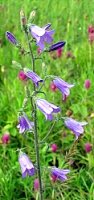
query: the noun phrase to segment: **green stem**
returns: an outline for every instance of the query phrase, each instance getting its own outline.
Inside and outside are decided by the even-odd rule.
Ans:
[[[37,111],[36,104],[33,105],[32,103],[32,99],[31,98],[31,103],[33,108],[34,118],[34,130],[35,144],[36,157],[36,161],[38,174],[40,189],[40,200],[43,200],[42,192],[42,188],[41,173],[40,164],[39,149],[38,140],[37,125]],[[35,59],[32,51],[31,42],[30,44],[28,33],[25,31],[27,39],[30,52],[31,63],[32,65],[32,69],[35,73]],[[35,94],[36,93],[36,89],[35,84],[33,84],[34,90]]]

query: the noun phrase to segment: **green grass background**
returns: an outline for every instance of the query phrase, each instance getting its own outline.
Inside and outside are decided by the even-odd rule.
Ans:
[[[19,12],[23,8],[28,19],[32,10],[36,10],[36,15],[34,23],[41,27],[49,22],[52,24],[52,28],[55,29],[54,42],[61,40],[68,41],[64,49],[62,58],[58,59],[52,59],[50,55],[46,54],[41,61],[36,61],[36,71],[43,79],[44,77],[43,65],[45,64],[46,73],[57,75],[70,83],[75,83],[75,87],[71,90],[71,94],[66,103],[62,103],[62,96],[60,92],[54,93],[49,89],[50,81],[47,81],[45,88],[42,89],[46,94],[46,99],[61,107],[63,116],[66,116],[67,110],[72,110],[74,118],[80,121],[86,120],[88,124],[85,129],[85,133],[79,142],[71,159],[75,164],[68,166],[68,163],[65,164],[65,155],[71,147],[75,137],[65,128],[61,122],[56,124],[46,143],[41,146],[40,154],[42,169],[42,177],[44,188],[44,199],[49,200],[94,200],[94,117],[90,117],[93,112],[94,114],[94,44],[90,45],[88,38],[88,27],[90,24],[94,24],[94,0],[36,0],[21,0],[17,1],[11,0],[0,0],[0,38],[2,42],[0,49],[0,137],[4,132],[9,131],[11,136],[11,139],[9,144],[5,146],[0,144],[0,200],[29,200],[38,199],[36,194],[33,189],[33,182],[36,176],[32,177],[27,177],[26,179],[22,179],[18,159],[18,153],[17,149],[26,147],[25,152],[28,153],[32,161],[35,162],[35,157],[33,136],[28,134],[25,138],[20,135],[16,127],[18,122],[17,121],[18,112],[21,107],[25,94],[24,85],[18,78],[18,74],[19,70],[12,66],[12,60],[15,60],[23,66],[31,67],[29,56],[22,56],[15,47],[6,40],[5,33],[7,30],[13,33],[20,42],[27,48],[25,35],[21,30]],[[69,180],[64,183],[57,182],[55,185],[50,180],[50,174],[44,169],[47,168],[50,163],[56,164],[56,158],[58,161],[58,167],[62,168],[66,166],[70,168],[71,172],[69,176]],[[46,122],[44,116],[38,111],[39,128],[38,131],[40,140],[45,136],[52,123],[53,122]],[[58,151],[54,155],[50,150],[46,150],[51,143],[56,143],[58,146]],[[86,155],[84,148],[84,144],[89,141],[92,145],[92,151]],[[91,80],[91,87],[88,91],[84,87],[84,82],[87,78]],[[67,59],[66,56],[67,51],[71,51],[75,57],[75,59]],[[30,116],[30,106],[28,106],[28,116]],[[63,134],[66,131],[67,136],[65,138]]]

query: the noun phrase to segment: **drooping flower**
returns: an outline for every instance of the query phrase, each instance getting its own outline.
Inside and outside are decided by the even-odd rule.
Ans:
[[[63,99],[64,101],[66,95],[66,97],[69,96],[70,92],[70,88],[74,87],[74,85],[72,84],[70,84],[66,82],[60,78],[58,78],[58,77],[54,79],[53,82],[60,91],[61,91],[63,95]]]
[[[71,118],[66,118],[65,121],[65,126],[71,130],[71,132],[72,130],[76,137],[76,141],[77,140],[81,133],[82,135],[84,131],[83,126],[88,124],[86,123],[88,122],[79,122]]]
[[[37,190],[39,190],[39,179],[37,177],[34,181],[34,188],[35,192]]]
[[[84,87],[87,89],[89,89],[91,85],[91,82],[88,78],[86,81],[85,79]]]
[[[60,108],[51,103],[50,103],[47,101],[43,99],[37,99],[36,102],[37,107],[42,111],[45,116],[47,120],[53,120],[53,115],[51,114],[56,113],[60,112]]]
[[[88,143],[85,144],[85,149],[86,153],[87,153],[91,152],[92,148],[92,144]]]
[[[59,42],[58,42],[50,46],[48,51],[50,51],[48,52],[54,51],[61,48],[62,47],[67,43],[65,41],[61,41]]]
[[[34,126],[34,123],[30,121],[27,117],[25,113],[21,116],[19,116],[19,125],[16,127],[19,129],[19,133],[24,133],[24,132],[29,130],[32,131]]]
[[[63,181],[67,180],[67,176],[66,175],[71,171],[67,169],[62,170],[64,169],[55,168],[57,167],[52,167],[51,172],[51,173],[54,177],[55,180],[55,177],[60,180]]]
[[[13,44],[16,45],[18,45],[18,42],[15,37],[11,32],[7,31],[6,34],[7,39]]]
[[[10,139],[10,135],[7,131],[6,133],[4,133],[1,139],[2,143],[4,144],[8,144]]]
[[[25,75],[24,71],[20,71],[18,75],[19,79],[25,81],[23,80],[27,80],[27,76]]]
[[[49,27],[52,25],[50,24],[47,25],[41,28],[40,27],[36,25],[32,25],[30,28],[30,32],[35,39],[36,39],[37,45],[38,46],[39,46],[42,51],[44,50],[45,46],[44,44],[45,42],[49,44],[53,41],[52,35],[54,34],[54,30],[49,30]]]
[[[43,82],[43,79],[42,79],[34,72],[28,69],[25,69],[25,72],[24,72],[26,76],[27,77],[33,81],[33,82],[36,86],[37,88],[39,86],[39,82]]]
[[[58,148],[59,147],[55,144],[51,144],[51,150],[52,152],[56,152]]]
[[[32,176],[35,174],[35,170],[34,166],[29,158],[25,153],[21,152],[19,155],[19,161],[21,169],[22,175],[23,178],[27,176],[27,175]]]

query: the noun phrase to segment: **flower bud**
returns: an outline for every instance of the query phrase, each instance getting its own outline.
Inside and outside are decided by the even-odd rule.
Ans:
[[[51,150],[52,152],[56,152],[58,148],[59,147],[55,144],[52,144],[51,146]]]
[[[6,34],[7,39],[13,44],[17,46],[18,44],[18,42],[15,37],[11,32],[7,31]]]
[[[88,28],[88,33],[94,33],[94,26],[92,25],[91,24]]]
[[[65,41],[62,41],[58,42],[50,46],[48,51],[50,51],[48,52],[54,51],[61,48],[61,47],[65,46],[66,42]]]
[[[39,190],[39,180],[36,178],[34,181],[34,188],[35,192],[37,190]]]
[[[90,143],[86,143],[85,145],[85,149],[86,153],[89,153],[92,149],[92,145]]]
[[[27,80],[27,76],[25,75],[24,71],[20,71],[18,75],[18,78],[23,81],[26,80]]]
[[[20,17],[21,25],[22,27],[26,25],[26,19],[25,14],[23,10],[21,10],[20,13]]]
[[[54,93],[57,89],[56,85],[52,82],[50,85],[50,88]]]
[[[29,20],[32,20],[36,15],[36,11],[34,10],[30,13]]]
[[[87,89],[89,89],[91,85],[91,82],[88,78],[86,81],[85,79],[84,87]]]
[[[9,143],[10,137],[9,133],[7,132],[5,133],[4,133],[1,139],[2,143],[5,144]]]

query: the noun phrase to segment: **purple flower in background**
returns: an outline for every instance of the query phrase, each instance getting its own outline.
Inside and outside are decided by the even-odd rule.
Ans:
[[[32,80],[34,84],[38,87],[39,83],[39,82],[43,82],[43,81],[37,74],[30,70],[26,69],[25,68],[25,72],[24,72],[27,77]]]
[[[25,81],[23,80],[27,80],[27,76],[25,75],[24,71],[20,71],[18,75],[19,79]]]
[[[51,144],[51,150],[52,152],[56,152],[58,148],[59,147],[55,144]]]
[[[88,89],[91,87],[91,82],[88,78],[87,80],[85,80],[84,86],[87,90]]]
[[[71,84],[70,84],[66,82],[60,78],[58,78],[58,77],[54,79],[53,82],[60,91],[61,91],[63,95],[63,99],[64,101],[66,95],[66,97],[69,96],[70,92],[70,88],[71,88],[75,85]]]
[[[4,144],[8,144],[10,140],[10,134],[7,132],[5,132],[1,138],[2,143]]]
[[[54,92],[56,92],[57,88],[55,84],[52,82],[50,85],[50,89]]]
[[[61,41],[59,42],[54,44],[50,46],[48,51],[50,52],[53,51],[60,49],[62,47],[67,43],[63,41]]]
[[[39,179],[37,177],[34,181],[34,188],[35,192],[37,190],[39,190]]]
[[[53,41],[52,35],[54,34],[54,30],[49,30],[49,28],[51,25],[52,24],[47,24],[47,25],[41,28],[40,27],[36,25],[32,25],[30,28],[30,31],[32,35],[36,40],[37,44],[37,46],[39,46],[42,51],[44,50],[45,46],[44,44],[45,42],[49,44]]]
[[[53,120],[53,115],[51,114],[56,113],[60,112],[60,108],[51,103],[50,103],[47,101],[43,99],[37,99],[36,102],[37,107],[42,111],[45,116],[47,120]]]
[[[13,44],[16,45],[18,44],[18,42],[15,37],[12,33],[7,31],[6,34],[7,39]]]
[[[87,153],[91,152],[92,148],[92,144],[90,143],[86,143],[85,145],[85,149],[86,153]]]
[[[25,153],[21,152],[19,156],[19,161],[22,173],[22,176],[23,178],[27,176],[27,175],[32,176],[35,174],[35,170],[34,166],[28,157]]]
[[[62,170],[64,169],[55,168],[57,167],[52,167],[51,172],[52,175],[56,177],[56,178],[61,180],[62,181],[63,181],[67,180],[67,176],[66,175],[71,171],[67,169]]]
[[[88,124],[86,123],[88,122],[79,122],[71,118],[66,118],[65,120],[65,124],[67,128],[69,128],[72,132],[73,130],[74,135],[75,133],[76,139],[77,140],[81,133],[82,135],[84,131],[83,126]]]
[[[19,128],[19,133],[22,133],[29,130],[32,131],[34,126],[34,123],[29,120],[25,114],[21,115],[23,116],[19,116],[19,125],[16,127]]]

